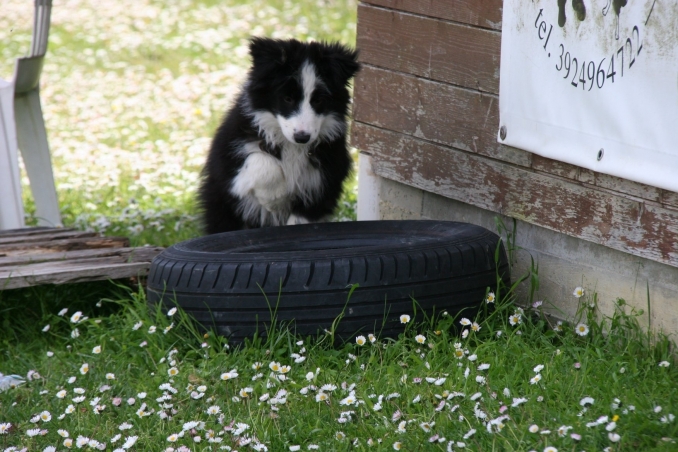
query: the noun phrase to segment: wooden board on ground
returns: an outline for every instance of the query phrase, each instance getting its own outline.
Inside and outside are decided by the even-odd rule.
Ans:
[[[122,237],[104,237],[97,233],[61,228],[28,228],[18,230],[0,231],[0,290],[11,289],[46,284],[60,284],[144,276],[148,273],[152,259],[163,250],[159,247],[129,247],[129,239]]]

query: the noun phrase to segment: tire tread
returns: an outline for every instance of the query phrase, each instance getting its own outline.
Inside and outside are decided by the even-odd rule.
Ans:
[[[415,242],[409,247],[372,246],[367,253],[357,252],[353,254],[321,249],[309,256],[300,251],[275,252],[268,255],[263,251],[241,253],[238,260],[229,257],[227,251],[213,253],[220,258],[205,258],[206,252],[191,254],[190,247],[174,252],[171,247],[153,260],[148,282],[149,302],[167,302],[172,296],[204,325],[215,323],[218,332],[238,341],[252,335],[257,328],[265,327],[271,320],[271,310],[266,301],[280,300],[277,314],[280,321],[296,321],[297,332],[312,334],[327,327],[345,308],[350,311],[340,323],[341,334],[349,334],[354,326],[377,325],[390,335],[403,331],[397,320],[398,313],[411,312],[413,299],[426,311],[447,309],[452,315],[464,309],[477,309],[487,288],[495,286],[497,271],[509,282],[509,268],[505,252],[496,235],[475,226],[467,225],[470,232],[463,227],[463,238],[434,236],[432,241]],[[494,255],[497,246],[501,246],[499,269],[495,268]],[[354,283],[359,285],[347,304],[347,294]],[[221,244],[214,236],[205,239]],[[388,320],[386,325],[381,325],[385,315]]]

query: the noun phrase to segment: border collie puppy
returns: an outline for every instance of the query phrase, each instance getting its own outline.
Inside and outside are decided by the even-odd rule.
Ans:
[[[242,229],[323,221],[334,211],[341,193],[343,182],[351,170],[352,162],[346,144],[346,118],[349,103],[348,82],[360,68],[356,52],[339,44],[305,43],[295,40],[277,40],[254,37],[249,45],[253,63],[243,88],[235,104],[226,115],[215,135],[208,156],[199,193],[199,202],[203,211],[205,231],[209,234]]]

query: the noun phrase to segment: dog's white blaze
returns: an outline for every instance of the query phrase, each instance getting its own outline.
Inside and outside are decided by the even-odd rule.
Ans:
[[[313,143],[319,136],[325,117],[316,113],[311,106],[310,101],[314,91],[318,86],[322,86],[322,81],[317,75],[313,64],[306,62],[303,66],[301,72],[301,83],[303,91],[303,97],[298,111],[293,115],[288,118],[281,115],[277,115],[277,119],[284,136],[291,142],[295,143],[294,134],[303,132],[310,135],[309,143]]]
[[[291,118],[286,118],[281,115],[277,115],[265,110],[252,110],[249,98],[245,96],[241,105],[246,114],[252,117],[253,124],[257,127],[259,134],[271,145],[283,145],[287,142],[297,144],[294,138],[294,131],[308,132],[311,137],[306,146],[313,146],[318,139],[329,141],[339,138],[346,132],[346,124],[344,119],[333,113],[325,115],[319,115],[311,108],[310,99],[314,90],[319,86],[324,86],[323,81],[316,74],[314,65],[308,62],[301,69],[301,84],[304,95],[298,111]]]

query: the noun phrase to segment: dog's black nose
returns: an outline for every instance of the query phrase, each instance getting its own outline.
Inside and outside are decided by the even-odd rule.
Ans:
[[[310,138],[310,134],[309,134],[305,132],[295,132],[294,135],[294,139],[296,143],[304,144],[309,142]]]

